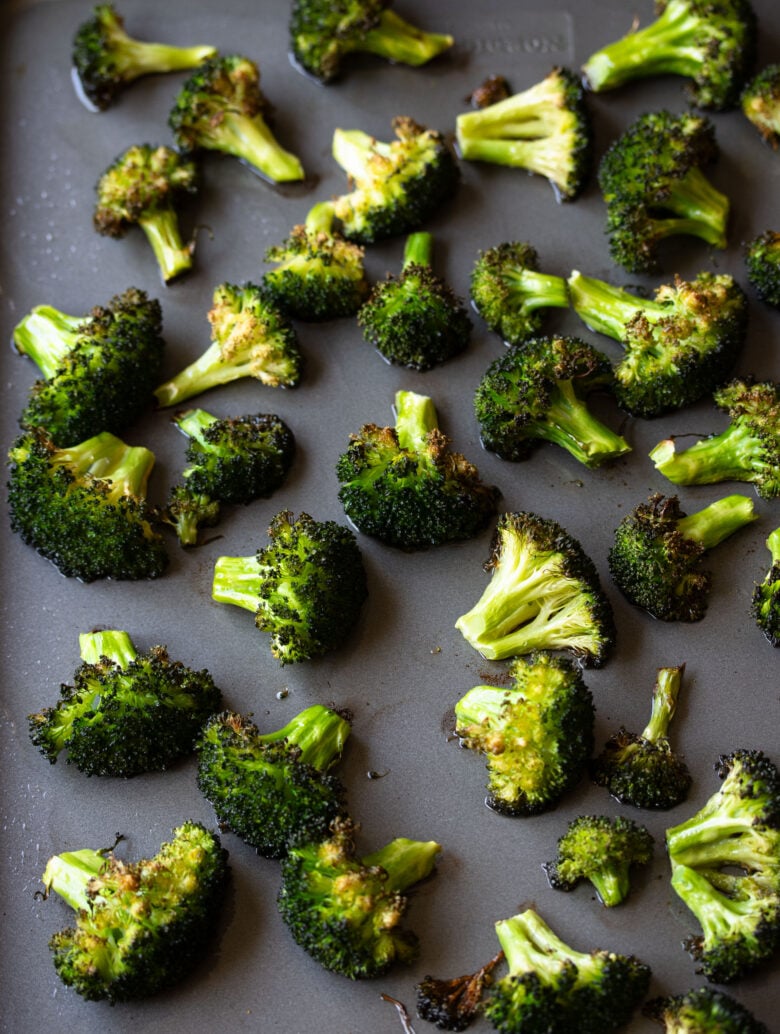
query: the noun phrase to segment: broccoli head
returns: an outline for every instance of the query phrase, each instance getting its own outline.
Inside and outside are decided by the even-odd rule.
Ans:
[[[714,988],[703,987],[679,995],[656,998],[646,1003],[642,1010],[643,1014],[665,1027],[666,1034],[770,1034],[769,1029],[752,1015],[749,1010],[731,996]]]
[[[466,1030],[478,1016],[486,990],[492,983],[492,972],[505,956],[500,951],[489,962],[474,973],[454,978],[436,978],[428,975],[415,987],[417,1012],[420,1017],[440,1029],[457,1032]]]
[[[769,536],[766,543],[771,555],[771,565],[763,581],[755,586],[751,603],[752,614],[758,626],[774,647],[780,647],[780,528],[776,528]]]
[[[780,233],[769,230],[749,242],[746,247],[745,261],[748,279],[758,295],[764,302],[776,308],[780,308]]]
[[[742,112],[755,127],[765,142],[776,150],[780,144],[780,64],[775,63],[767,66],[748,82],[741,94],[740,101]]]

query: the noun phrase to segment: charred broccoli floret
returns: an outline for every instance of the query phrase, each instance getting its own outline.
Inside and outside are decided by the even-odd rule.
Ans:
[[[215,566],[212,595],[216,601],[235,605],[255,613],[255,626],[271,635],[271,652],[282,664],[310,659],[339,647],[351,632],[367,594],[366,578],[361,555],[354,536],[350,530],[332,521],[318,522],[303,512],[296,520],[290,511],[282,511],[274,517],[269,529],[270,544],[251,556],[218,558]]]
[[[500,951],[493,959],[474,973],[454,978],[436,978],[428,975],[415,987],[417,1012],[420,1017],[440,1029],[457,1032],[466,1030],[478,1016],[486,990],[492,983],[492,972],[505,956]]]
[[[608,556],[609,569],[616,584],[628,600],[659,620],[695,622],[702,619],[706,611],[711,583],[711,574],[700,569],[704,554],[743,526],[756,518],[752,501],[745,496],[733,495],[717,501],[690,516],[683,513],[676,496],[668,497],[655,493],[621,520]]]
[[[257,65],[247,57],[232,54],[215,56],[201,64],[180,89],[169,117],[169,124],[177,146],[187,153],[202,149],[217,151],[235,157],[273,182],[299,181],[306,177],[299,158],[281,147],[265,120],[267,102],[260,88],[260,75]]]
[[[361,531],[392,545],[408,549],[417,549],[472,537],[485,527],[495,511],[498,490],[480,482],[478,470],[463,455],[449,451],[447,437],[439,430],[436,411],[431,398],[408,391],[398,391],[395,397],[396,427],[381,427],[368,423],[352,438],[348,449],[339,459],[336,472],[341,485],[339,496],[348,518]]]
[[[85,97],[97,110],[105,110],[115,102],[125,87],[141,76],[190,69],[216,54],[216,48],[212,46],[181,47],[139,40],[129,37],[124,28],[124,19],[111,4],[99,4],[94,7],[91,16],[78,27],[72,44],[72,61]]]
[[[57,705],[27,716],[32,742],[52,764],[61,752],[67,750],[67,761],[86,774],[126,777],[167,768],[171,763],[192,752],[194,742],[204,722],[221,707],[221,694],[207,670],[196,671],[170,659],[164,646],[157,646],[140,655],[126,632],[115,630],[80,635],[81,664],[76,670],[72,685],[62,684]]]
[[[697,401],[717,388],[729,375],[744,342],[747,322],[747,301],[743,292],[729,274],[700,273],[692,282],[676,277],[673,283],[659,286],[652,301],[574,271],[568,281],[572,307],[589,328],[618,340],[626,352],[614,370],[614,393],[621,407],[638,417],[653,417]]]
[[[765,142],[776,150],[780,144],[780,64],[771,64],[762,69],[745,87],[740,98],[741,111],[755,127]]]
[[[758,626],[774,647],[780,647],[780,528],[776,528],[769,536],[766,543],[771,555],[771,565],[763,581],[755,586],[751,603],[752,614]]]
[[[101,578],[130,579],[153,578],[162,574],[169,562],[163,541],[150,524],[150,512],[145,499],[147,481],[155,460],[148,448],[128,446],[107,431],[70,447],[57,449],[45,430],[34,427],[16,440],[10,450],[9,504],[12,530],[58,567],[62,574],[88,582]]]
[[[653,999],[643,1006],[642,1013],[665,1027],[666,1034],[770,1034],[769,1029],[754,1017],[750,1011],[730,995],[713,988],[704,987],[678,995]]]
[[[212,943],[228,874],[227,855],[217,836],[196,822],[186,822],[173,831],[173,836],[153,858],[126,863],[109,851],[85,849],[53,856],[48,862],[42,878],[47,893],[54,891],[77,912],[75,926],[56,933],[49,942],[56,970],[62,981],[87,1000],[126,1001],[148,997],[182,979],[208,950]]]
[[[512,347],[491,363],[476,389],[474,405],[483,445],[506,460],[519,461],[526,459],[541,442],[546,441],[561,446],[586,467],[595,468],[630,451],[630,447],[624,438],[601,423],[590,411],[585,400],[592,391],[611,388],[613,381],[612,367],[606,356],[578,338],[557,336],[533,338]]]
[[[459,153],[463,159],[480,161],[520,168],[546,177],[553,187],[559,200],[570,201],[578,197],[586,183],[592,164],[592,135],[581,83],[576,75],[566,68],[556,67],[545,79],[528,89],[480,110],[459,114],[456,123],[456,136]]]
[[[562,795],[578,783],[593,747],[594,706],[591,695],[584,683],[580,670],[567,660],[538,652],[527,659],[517,658],[509,670],[514,682],[511,687],[479,686],[466,693],[455,706],[456,732],[465,747],[484,753],[489,774],[487,805],[499,813],[512,816],[534,815],[555,807]]]
[[[776,308],[780,308],[780,233],[769,230],[747,243],[745,257],[748,280],[763,301]]]

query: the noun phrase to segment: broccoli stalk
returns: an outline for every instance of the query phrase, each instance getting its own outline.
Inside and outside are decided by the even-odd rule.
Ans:
[[[34,361],[45,379],[49,379],[55,375],[89,326],[90,316],[70,316],[49,305],[38,305],[15,326],[13,333],[13,343],[17,350]]]
[[[756,622],[774,648],[780,646],[780,528],[776,528],[767,538],[766,545],[771,555],[771,565],[763,581],[755,587],[751,603],[751,611]]]
[[[746,524],[756,518],[751,500],[743,496],[733,495],[716,501],[699,511],[676,520],[676,527],[681,536],[688,541],[700,545],[705,552],[715,547]]]

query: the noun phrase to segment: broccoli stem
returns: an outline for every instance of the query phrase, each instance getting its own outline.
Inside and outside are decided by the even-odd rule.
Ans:
[[[77,480],[87,475],[112,482],[106,498],[116,504],[125,496],[145,498],[147,483],[155,461],[154,453],[143,447],[130,447],[108,431],[101,433],[74,446],[56,450],[51,461],[53,465],[66,467]]]
[[[515,268],[502,271],[501,276],[509,292],[509,305],[528,312],[543,308],[568,308],[570,304],[568,288],[565,280],[561,277],[532,270]]]
[[[333,203],[329,201],[325,201],[314,205],[307,214],[304,225],[306,230],[310,235],[315,236],[322,234],[328,237],[332,237],[332,226],[335,216]]]
[[[431,874],[441,847],[436,841],[423,842],[402,838],[397,838],[379,850],[362,858],[362,863],[368,867],[379,866],[388,874],[384,885],[387,890],[401,892]]]
[[[92,900],[88,894],[88,887],[93,878],[98,876],[104,871],[106,864],[105,852],[96,851],[91,849],[83,849],[73,852],[68,852],[50,857],[42,877],[47,897],[53,889],[75,911],[89,910]]]
[[[146,216],[142,216],[137,220],[152,248],[156,258],[164,281],[168,282],[192,267],[194,242],[183,243],[180,234],[177,213],[172,209],[163,209]]]
[[[212,598],[218,602],[236,605],[257,614],[260,603],[260,594],[264,580],[264,572],[255,554],[250,556],[236,557],[224,556],[217,559],[215,565],[212,589]]]
[[[434,404],[429,397],[409,391],[400,390],[396,392],[394,409],[396,415],[395,429],[400,447],[413,453],[418,454],[426,448],[429,433],[438,427],[438,418]]]
[[[639,737],[654,743],[666,737],[669,725],[674,714],[685,668],[684,664],[675,667],[662,668],[657,671],[656,681],[652,697],[651,717]]]
[[[755,871],[765,869],[769,861],[771,848],[761,842],[761,836],[743,815],[738,822],[726,815],[716,820],[710,819],[692,826],[685,824],[685,828],[677,828],[667,831],[667,849],[675,865],[680,864],[694,868],[721,868],[725,866],[748,868]]]
[[[305,179],[305,172],[298,157],[282,148],[261,116],[250,117],[226,109],[218,121],[210,127],[208,138],[210,147],[239,158],[274,182],[299,181]]]
[[[79,636],[80,655],[83,662],[90,664],[98,664],[105,658],[114,663],[121,669],[126,669],[137,656],[137,651],[128,633],[120,630],[108,630],[83,633]]]
[[[244,349],[240,351],[240,340],[236,351],[216,340],[202,355],[173,378],[156,389],[154,393],[161,407],[171,406],[216,387],[247,376],[255,376],[249,341],[245,343]]]
[[[128,82],[148,74],[164,73],[192,69],[215,55],[215,49],[211,46],[196,46],[185,48],[160,43],[139,41],[122,34],[122,38],[118,39],[116,47],[112,49],[112,61],[123,79]]]
[[[664,199],[661,207],[667,208],[683,219],[687,228],[684,232],[696,236],[715,247],[722,248],[726,247],[726,224],[729,211],[729,199],[712,185],[702,171],[697,167],[692,167],[685,176],[672,181],[668,197]]]
[[[558,150],[559,144],[555,139],[546,138],[523,140],[461,136],[457,139],[461,157],[465,160],[474,160],[523,169],[536,173],[554,181],[558,180],[561,175],[563,152]]]
[[[383,10],[380,16],[377,25],[361,36],[352,49],[371,53],[385,58],[389,60],[414,66],[421,66],[453,45],[452,35],[426,32],[406,22],[391,10]]]
[[[427,266],[431,265],[433,246],[433,236],[427,232],[417,232],[409,235],[406,242],[403,260],[403,267],[405,271],[410,265]]]
[[[522,913],[496,923],[496,931],[499,942],[504,952],[511,975],[532,971],[537,973],[543,981],[556,978],[564,961],[571,960],[579,968],[588,964],[588,956],[574,951],[555,935],[537,913],[530,909]]]
[[[752,500],[742,495],[732,495],[716,501],[700,511],[680,519],[676,524],[678,530],[686,538],[702,545],[705,551],[715,547],[744,525],[756,519]]]
[[[184,434],[200,443],[204,448],[208,449],[208,444],[205,440],[204,434],[213,424],[218,422],[218,418],[201,409],[192,409],[174,416],[173,421]]]
[[[772,566],[780,564],[780,526],[767,536],[766,545],[771,555],[771,564]]]
[[[716,942],[732,937],[743,916],[750,917],[756,906],[755,899],[747,898],[743,900],[729,897],[717,890],[703,874],[685,865],[678,864],[673,866],[671,885],[695,916],[702,928],[705,942]]]
[[[604,907],[614,907],[622,903],[629,893],[630,883],[629,866],[619,869],[604,869],[588,873],[588,879],[593,885]]]
[[[373,137],[361,130],[345,130],[338,128],[334,131],[332,142],[332,156],[337,163],[352,180],[359,181],[365,178],[370,158],[373,153],[382,153],[387,150],[387,146],[378,141]]]
[[[39,368],[44,378],[48,380],[56,373],[81,336],[81,328],[86,328],[90,317],[70,316],[47,304],[34,307],[31,312],[23,318],[13,331],[13,342],[17,350],[31,358]]]
[[[763,466],[761,458],[762,446],[749,425],[743,421],[734,421],[722,433],[704,438],[683,452],[677,452],[673,439],[662,440],[649,454],[657,469],[674,484],[691,485],[711,484],[727,480],[749,481],[754,478],[756,470]]]
[[[623,343],[626,325],[640,310],[653,322],[668,313],[668,309],[656,302],[643,299],[604,281],[586,276],[575,270],[568,280],[572,307],[589,329],[606,335]]]
[[[569,451],[577,460],[591,469],[630,451],[630,447],[623,437],[612,431],[595,418],[584,403],[577,395],[572,381],[558,381],[556,391],[546,411],[544,420],[534,424],[538,436],[555,443]]]
[[[350,723],[335,711],[320,705],[312,705],[297,715],[280,730],[258,736],[259,743],[267,744],[284,741],[299,748],[301,752],[298,761],[312,766],[320,771],[325,771],[341,756],[344,744],[350,733]]]
[[[550,135],[558,128],[562,115],[560,88],[554,77],[548,77],[526,90],[506,98],[478,111],[461,113],[457,119],[457,130],[459,146],[476,138],[507,138],[532,140]]]

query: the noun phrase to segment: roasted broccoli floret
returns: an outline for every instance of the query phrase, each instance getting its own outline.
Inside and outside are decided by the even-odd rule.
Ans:
[[[212,307],[207,316],[211,325],[212,343],[201,356],[154,392],[160,406],[172,406],[212,388],[246,377],[252,377],[269,387],[295,387],[300,379],[303,362],[294,328],[288,319],[264,296],[263,289],[251,283],[240,285],[222,283],[214,289]]]
[[[271,543],[252,556],[220,557],[215,564],[212,595],[216,601],[235,605],[255,613],[255,626],[271,635],[271,652],[282,664],[310,659],[339,647],[352,631],[367,593],[366,577],[361,555],[354,536],[350,530],[332,521],[318,522],[302,512],[296,520],[290,511],[282,511],[274,517],[268,531]]]
[[[492,983],[492,972],[505,956],[500,951],[493,959],[474,973],[454,978],[436,978],[428,975],[415,987],[417,1012],[420,1017],[440,1029],[457,1032],[466,1030],[478,1016],[485,993]]]
[[[280,858],[285,856],[290,842],[317,842],[326,838],[331,821],[345,810],[345,792],[341,782],[327,771],[340,757],[351,727],[348,714],[314,704],[297,715],[281,729],[263,734],[249,717],[230,712],[219,713],[208,721],[196,745],[199,757],[197,781],[201,791],[214,807],[221,828],[230,830],[265,857]]]
[[[704,554],[743,526],[756,518],[752,501],[744,496],[734,495],[720,499],[690,516],[684,513],[676,496],[667,497],[655,492],[646,503],[640,504],[620,521],[608,557],[609,569],[616,584],[628,600],[659,620],[695,622],[702,619],[706,611],[711,583],[711,573],[700,569]]]
[[[330,82],[340,74],[345,57],[351,53],[359,52],[375,54],[392,62],[416,66],[421,66],[451,47],[454,41],[452,35],[427,32],[407,22],[390,10],[393,0],[293,0],[290,27],[291,51],[297,63],[310,75],[324,83]]]
[[[169,562],[163,541],[150,524],[150,512],[145,499],[147,481],[154,463],[154,455],[144,447],[130,447],[107,431],[67,448],[56,448],[46,430],[34,427],[16,440],[10,450],[9,504],[12,530],[58,567],[62,574],[88,582],[101,578],[130,579],[153,578],[162,574]]]
[[[99,234],[116,238],[124,236],[130,226],[137,224],[144,232],[154,252],[163,280],[167,282],[192,268],[195,240],[183,244],[178,223],[177,206],[182,198],[197,193],[198,177],[195,163],[167,146],[131,145],[101,175],[96,187],[97,199],[93,215],[93,226]]]
[[[674,667],[660,668],[657,673],[653,694],[650,720],[639,735],[622,727],[608,739],[601,753],[591,764],[591,777],[596,784],[607,788],[612,796],[621,802],[638,808],[667,809],[674,807],[686,799],[693,779],[683,759],[672,750],[667,734],[668,728],[675,711],[685,665]]]
[[[653,855],[654,839],[647,829],[620,815],[613,820],[605,816],[582,816],[569,823],[566,832],[558,841],[558,858],[543,865],[552,889],[571,891],[584,879],[593,885],[602,904],[608,907],[618,906],[627,896],[630,889],[630,872],[633,865],[649,865]]]
[[[391,274],[375,286],[370,296],[358,313],[358,322],[367,341],[374,346],[385,359],[395,364],[426,372],[466,349],[473,325],[462,303],[446,282],[436,275],[431,268],[433,241],[430,233],[419,232],[410,235],[406,242],[402,269],[397,278]]]
[[[675,115],[663,110],[642,115],[609,147],[599,166],[599,184],[607,206],[607,230],[612,258],[630,272],[650,273],[659,269],[658,251],[661,241],[671,236],[688,235],[697,237],[714,247],[725,248],[729,200],[712,186],[701,168],[717,160],[718,149],[712,124],[708,119],[688,113]]]
[[[595,93],[609,90],[634,79],[661,74],[673,74],[691,79],[689,87],[693,102],[699,107],[721,111],[735,106],[754,61],[756,29],[755,15],[747,0],[656,0],[656,20],[597,51],[587,60],[582,70],[587,84]]]
[[[459,114],[456,121],[456,137],[458,150],[462,159],[481,161],[523,169],[547,177],[559,200],[570,201],[579,196],[589,176],[592,162],[592,135],[581,83],[575,74],[566,68],[556,67],[545,79],[528,89],[480,110]]]
[[[150,996],[182,979],[212,946],[228,874],[227,855],[216,835],[191,820],[173,830],[173,836],[153,858],[126,863],[109,851],[85,849],[53,856],[48,862],[42,878],[47,894],[54,890],[77,914],[74,927],[57,932],[49,942],[56,970],[62,981],[87,1000],[129,1001]]]
[[[497,922],[496,931],[509,968],[508,974],[496,982],[487,1000],[485,1016],[501,1034],[567,1034],[576,1030],[580,1034],[605,1034],[626,1024],[646,993],[651,975],[650,968],[635,957],[605,950],[576,951],[563,942],[533,910]]]
[[[649,454],[657,470],[673,483],[681,485],[698,485],[731,481],[752,482],[759,497],[772,499],[780,495],[780,384],[773,382],[756,383],[749,379],[735,379],[714,393],[714,402],[730,416],[731,422],[723,432],[702,439],[688,449],[678,452],[673,437],[660,442]]]
[[[436,410],[430,397],[399,389],[395,397],[396,427],[382,427],[369,423],[352,437],[348,449],[339,459],[336,470],[340,485],[339,498],[350,521],[361,531],[392,545],[408,549],[417,549],[472,537],[485,527],[495,511],[498,491],[480,481],[477,468],[462,455],[449,450],[447,437],[439,430]]]
[[[348,175],[353,189],[334,200],[334,211],[341,222],[344,236],[353,241],[364,244],[415,230],[455,191],[459,178],[458,166],[442,135],[418,124],[408,117],[397,117],[391,122],[397,139],[389,143],[382,142],[360,130],[335,129],[332,148],[333,157]]]
[[[549,308],[567,308],[570,304],[566,281],[560,277],[539,272],[537,251],[529,244],[524,242],[506,242],[480,253],[471,275],[471,297],[476,310],[490,329],[496,331],[508,345],[517,345],[538,333],[542,325],[544,311]]]
[[[606,661],[614,643],[614,622],[611,607],[601,588],[595,567],[578,542],[553,520],[523,511],[503,514],[499,519],[486,568],[492,577],[480,599],[471,610],[458,619],[456,626],[473,647],[488,659],[503,659],[542,650],[571,649],[581,665],[599,667]]]
[[[728,994],[713,988],[704,987],[678,995],[653,999],[643,1006],[642,1013],[665,1027],[666,1034],[770,1034],[769,1029],[754,1017],[748,1009]]]
[[[76,670],[72,685],[62,684],[57,705],[28,716],[31,741],[49,761],[54,764],[61,751],[67,750],[67,760],[87,775],[129,777],[145,772],[161,770],[192,751],[195,739],[205,721],[221,707],[221,694],[207,670],[196,671],[170,659],[165,647],[159,645],[140,655],[126,632],[111,630],[80,635],[81,664]]]
[[[574,271],[568,281],[572,307],[589,328],[618,340],[626,352],[614,370],[614,393],[621,407],[636,416],[650,418],[694,402],[713,392],[729,375],[744,342],[747,323],[747,298],[730,275],[703,272],[690,282],[676,276],[673,283],[658,286],[652,301]]]
[[[473,90],[467,98],[475,110],[483,109],[511,96],[511,89],[508,81],[504,76],[497,74],[491,74],[486,77],[480,85]]]
[[[762,69],[745,87],[740,98],[740,103],[743,113],[756,128],[765,142],[776,150],[780,144],[780,64],[771,64]]]
[[[243,55],[216,55],[201,64],[184,84],[177,96],[168,121],[178,148],[188,153],[202,149],[218,151],[237,158],[254,170],[273,182],[301,181],[306,177],[300,159],[280,146],[266,120],[267,102],[260,88],[260,76],[257,64]]]
[[[466,693],[455,706],[456,731],[464,747],[484,753],[489,774],[487,805],[499,813],[512,816],[534,815],[554,807],[562,795],[578,783],[593,747],[594,706],[591,695],[584,683],[580,670],[567,660],[536,652],[529,659],[517,658],[510,667],[512,687],[478,686]]]
[[[752,616],[773,647],[780,647],[780,528],[776,528],[768,537],[766,543],[771,555],[771,565],[763,581],[755,586],[751,603]]]
[[[115,102],[125,87],[138,78],[148,74],[170,72],[193,68],[217,53],[214,46],[181,47],[138,40],[130,37],[124,29],[124,19],[111,4],[99,4],[94,7],[91,16],[77,28],[72,44],[72,61],[85,97],[97,110],[105,110]]]
[[[747,243],[745,257],[748,280],[763,301],[776,308],[780,308],[780,233],[769,230]]]
[[[363,266],[364,251],[361,247],[345,240],[333,228],[334,213],[333,202],[318,203],[310,210],[303,225],[295,226],[285,241],[268,249],[264,260],[278,264],[276,268],[263,274],[262,283],[265,293],[288,316],[307,321],[321,321],[354,315],[368,296],[370,288]]]
[[[557,336],[532,338],[519,345],[514,345],[490,364],[475,392],[474,405],[483,445],[506,460],[519,461],[526,459],[541,442],[546,441],[561,446],[586,467],[594,468],[623,455],[631,448],[624,438],[604,425],[590,411],[585,400],[592,391],[611,388],[613,381],[612,367],[606,356],[578,338]]]
[[[418,940],[414,933],[399,926],[408,902],[403,892],[431,874],[441,848],[438,843],[398,838],[372,854],[358,858],[354,840],[358,827],[348,818],[337,818],[332,822],[330,836],[325,840],[293,845],[282,863],[282,884],[278,897],[279,912],[297,944],[329,971],[354,979],[374,977],[384,973],[395,961],[410,962],[417,956]]]
[[[130,288],[103,306],[96,306],[85,316],[70,316],[49,305],[38,305],[14,327],[13,338],[17,350],[34,360],[44,377],[34,384],[19,421],[25,427],[44,426],[56,444],[69,445],[104,431],[121,434],[153,401],[152,392],[160,372],[164,346],[160,305],[139,289]]]

